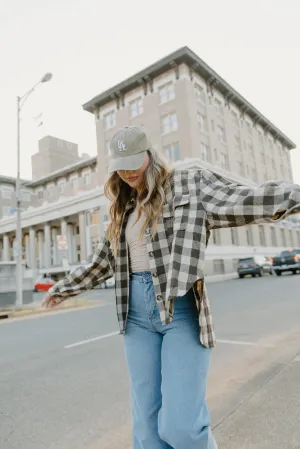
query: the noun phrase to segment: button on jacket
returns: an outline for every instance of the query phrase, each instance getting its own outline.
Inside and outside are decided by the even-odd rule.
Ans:
[[[166,200],[158,224],[157,233],[152,237],[151,229],[146,230],[147,247],[157,302],[162,323],[166,324],[172,321],[174,306],[174,299],[179,296],[184,296],[189,289],[193,288],[199,314],[200,340],[202,345],[209,348],[215,346],[215,337],[209,301],[205,287],[204,264],[205,252],[211,230],[226,227],[233,227],[261,223],[271,223],[300,212],[300,186],[282,181],[269,181],[258,187],[250,187],[233,183],[229,180],[208,170],[175,170],[172,175],[170,184],[166,190]],[[80,267],[53,286],[48,293],[61,300],[91,288],[111,277],[115,277],[116,302],[118,319],[121,333],[125,331],[128,311],[129,281],[128,249],[125,236],[125,231],[129,215],[136,205],[133,200],[128,203],[123,219],[117,255],[113,256],[108,240],[104,237],[95,252],[92,263],[86,267]]]

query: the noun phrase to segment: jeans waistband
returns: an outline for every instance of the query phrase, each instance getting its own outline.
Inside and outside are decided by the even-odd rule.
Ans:
[[[152,273],[148,271],[144,271],[146,272],[134,272],[130,273],[130,280],[133,280],[138,281],[142,283],[146,283],[147,282],[152,281]]]

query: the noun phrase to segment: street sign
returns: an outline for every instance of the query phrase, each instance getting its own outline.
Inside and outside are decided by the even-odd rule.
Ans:
[[[67,237],[64,235],[57,235],[57,247],[59,251],[64,251],[68,250],[68,246]]]

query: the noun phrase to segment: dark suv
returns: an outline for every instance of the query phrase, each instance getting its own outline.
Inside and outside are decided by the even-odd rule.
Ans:
[[[257,276],[261,276],[265,273],[273,274],[272,263],[266,257],[262,256],[255,256],[239,259],[237,265],[237,271],[240,278],[242,278],[247,275],[251,275],[253,277]]]

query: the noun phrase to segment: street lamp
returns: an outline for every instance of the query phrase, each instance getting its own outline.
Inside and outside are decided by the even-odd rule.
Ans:
[[[39,84],[44,83],[50,81],[52,77],[52,73],[46,73],[30,90],[21,97],[17,96],[17,168],[16,191],[16,247],[15,251],[16,257],[16,305],[21,307],[23,303],[23,289],[22,282],[23,278],[22,267],[22,240],[21,217],[21,195],[20,168],[20,112],[24,104],[27,99],[34,91]]]

